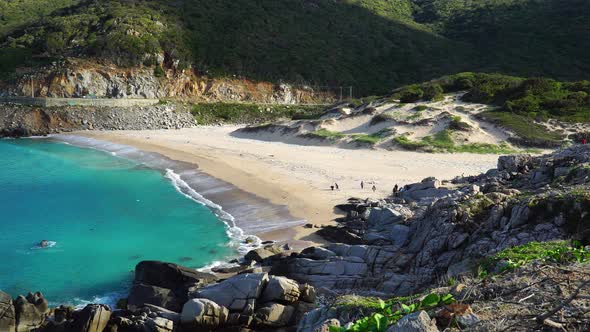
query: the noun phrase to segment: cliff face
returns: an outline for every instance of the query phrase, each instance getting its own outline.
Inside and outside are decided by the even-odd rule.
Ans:
[[[5,105],[0,113],[0,137],[17,137],[36,136],[80,130],[136,130],[159,129],[176,129],[190,127],[196,124],[192,115],[187,110],[179,108],[173,105],[160,105],[144,107],[115,108],[99,107],[78,107],[74,106],[45,108],[16,105]]]
[[[236,78],[223,78],[213,79],[195,74],[193,71],[172,69],[161,70],[157,67],[143,67],[123,68],[108,64],[101,64],[90,61],[70,59],[63,65],[49,67],[24,75],[11,83],[0,84],[0,95],[31,96],[34,89],[34,96],[41,97],[81,98],[86,97],[109,98],[186,98],[198,101],[232,101],[285,104],[308,103],[323,103],[332,101],[331,96],[317,92],[310,88],[300,88],[285,84],[277,84],[266,82],[257,82]]]

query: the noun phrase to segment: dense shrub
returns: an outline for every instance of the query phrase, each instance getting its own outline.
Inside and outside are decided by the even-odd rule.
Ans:
[[[549,118],[557,118],[568,121],[579,122],[590,121],[590,100],[589,96],[590,82],[586,81],[572,82],[559,82],[553,79],[541,78],[530,78],[526,79],[498,74],[474,73],[462,73],[454,75],[446,76],[439,79],[421,84],[416,84],[395,90],[392,95],[402,97],[410,96],[407,101],[416,101],[417,99],[436,100],[438,95],[424,92],[438,86],[446,93],[466,91],[463,100],[473,102],[491,104],[499,106],[498,111],[518,114],[534,119],[545,120]],[[423,92],[419,99],[416,91]]]

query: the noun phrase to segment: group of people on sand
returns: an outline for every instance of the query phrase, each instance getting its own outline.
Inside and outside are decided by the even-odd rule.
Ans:
[[[332,191],[340,189],[338,183],[333,183],[335,184],[330,186],[330,187]],[[396,184],[393,189],[393,193],[395,196],[399,190],[399,188],[397,184]],[[374,182],[371,188],[373,192],[376,192],[377,188]],[[361,180],[360,185],[361,189],[364,189],[365,185],[364,181]]]

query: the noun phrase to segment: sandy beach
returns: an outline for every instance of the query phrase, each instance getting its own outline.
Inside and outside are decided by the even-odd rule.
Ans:
[[[294,145],[254,139],[233,138],[230,133],[240,127],[233,126],[218,127],[199,127],[177,130],[127,131],[90,131],[74,133],[78,135],[132,146],[145,151],[156,152],[175,160],[196,164],[200,170],[214,177],[228,182],[245,191],[266,199],[274,204],[285,205],[294,217],[304,219],[313,225],[332,224],[337,214],[333,207],[351,197],[368,198],[381,198],[390,194],[395,184],[402,185],[418,181],[431,175],[441,179],[450,179],[459,175],[474,175],[495,167],[498,155],[460,154],[431,154],[401,151],[371,150],[356,150],[319,146]],[[313,233],[313,229],[298,226],[291,229],[289,237],[307,244],[324,242]],[[263,239],[285,239],[287,230],[276,230],[257,234]],[[339,190],[330,189],[337,182]],[[364,190],[359,184],[364,181]],[[377,191],[371,191],[374,184]]]

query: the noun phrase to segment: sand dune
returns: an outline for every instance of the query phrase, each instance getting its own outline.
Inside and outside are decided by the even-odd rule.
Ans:
[[[380,99],[353,109],[347,106],[338,106],[329,110],[318,120],[299,120],[279,122],[271,125],[255,125],[236,131],[233,135],[237,137],[268,140],[295,144],[318,145],[328,145],[349,148],[372,148],[376,147],[394,150],[404,150],[392,139],[397,136],[404,136],[413,141],[419,141],[428,136],[432,136],[447,129],[456,145],[471,143],[511,146],[508,142],[511,134],[496,126],[477,117],[478,114],[493,107],[487,105],[460,101],[462,94],[449,94],[441,101],[431,102],[401,103],[385,99]],[[356,141],[359,136],[380,134],[380,140],[373,144]],[[328,138],[316,135],[320,129],[339,135]],[[464,129],[449,128],[457,118]]]

